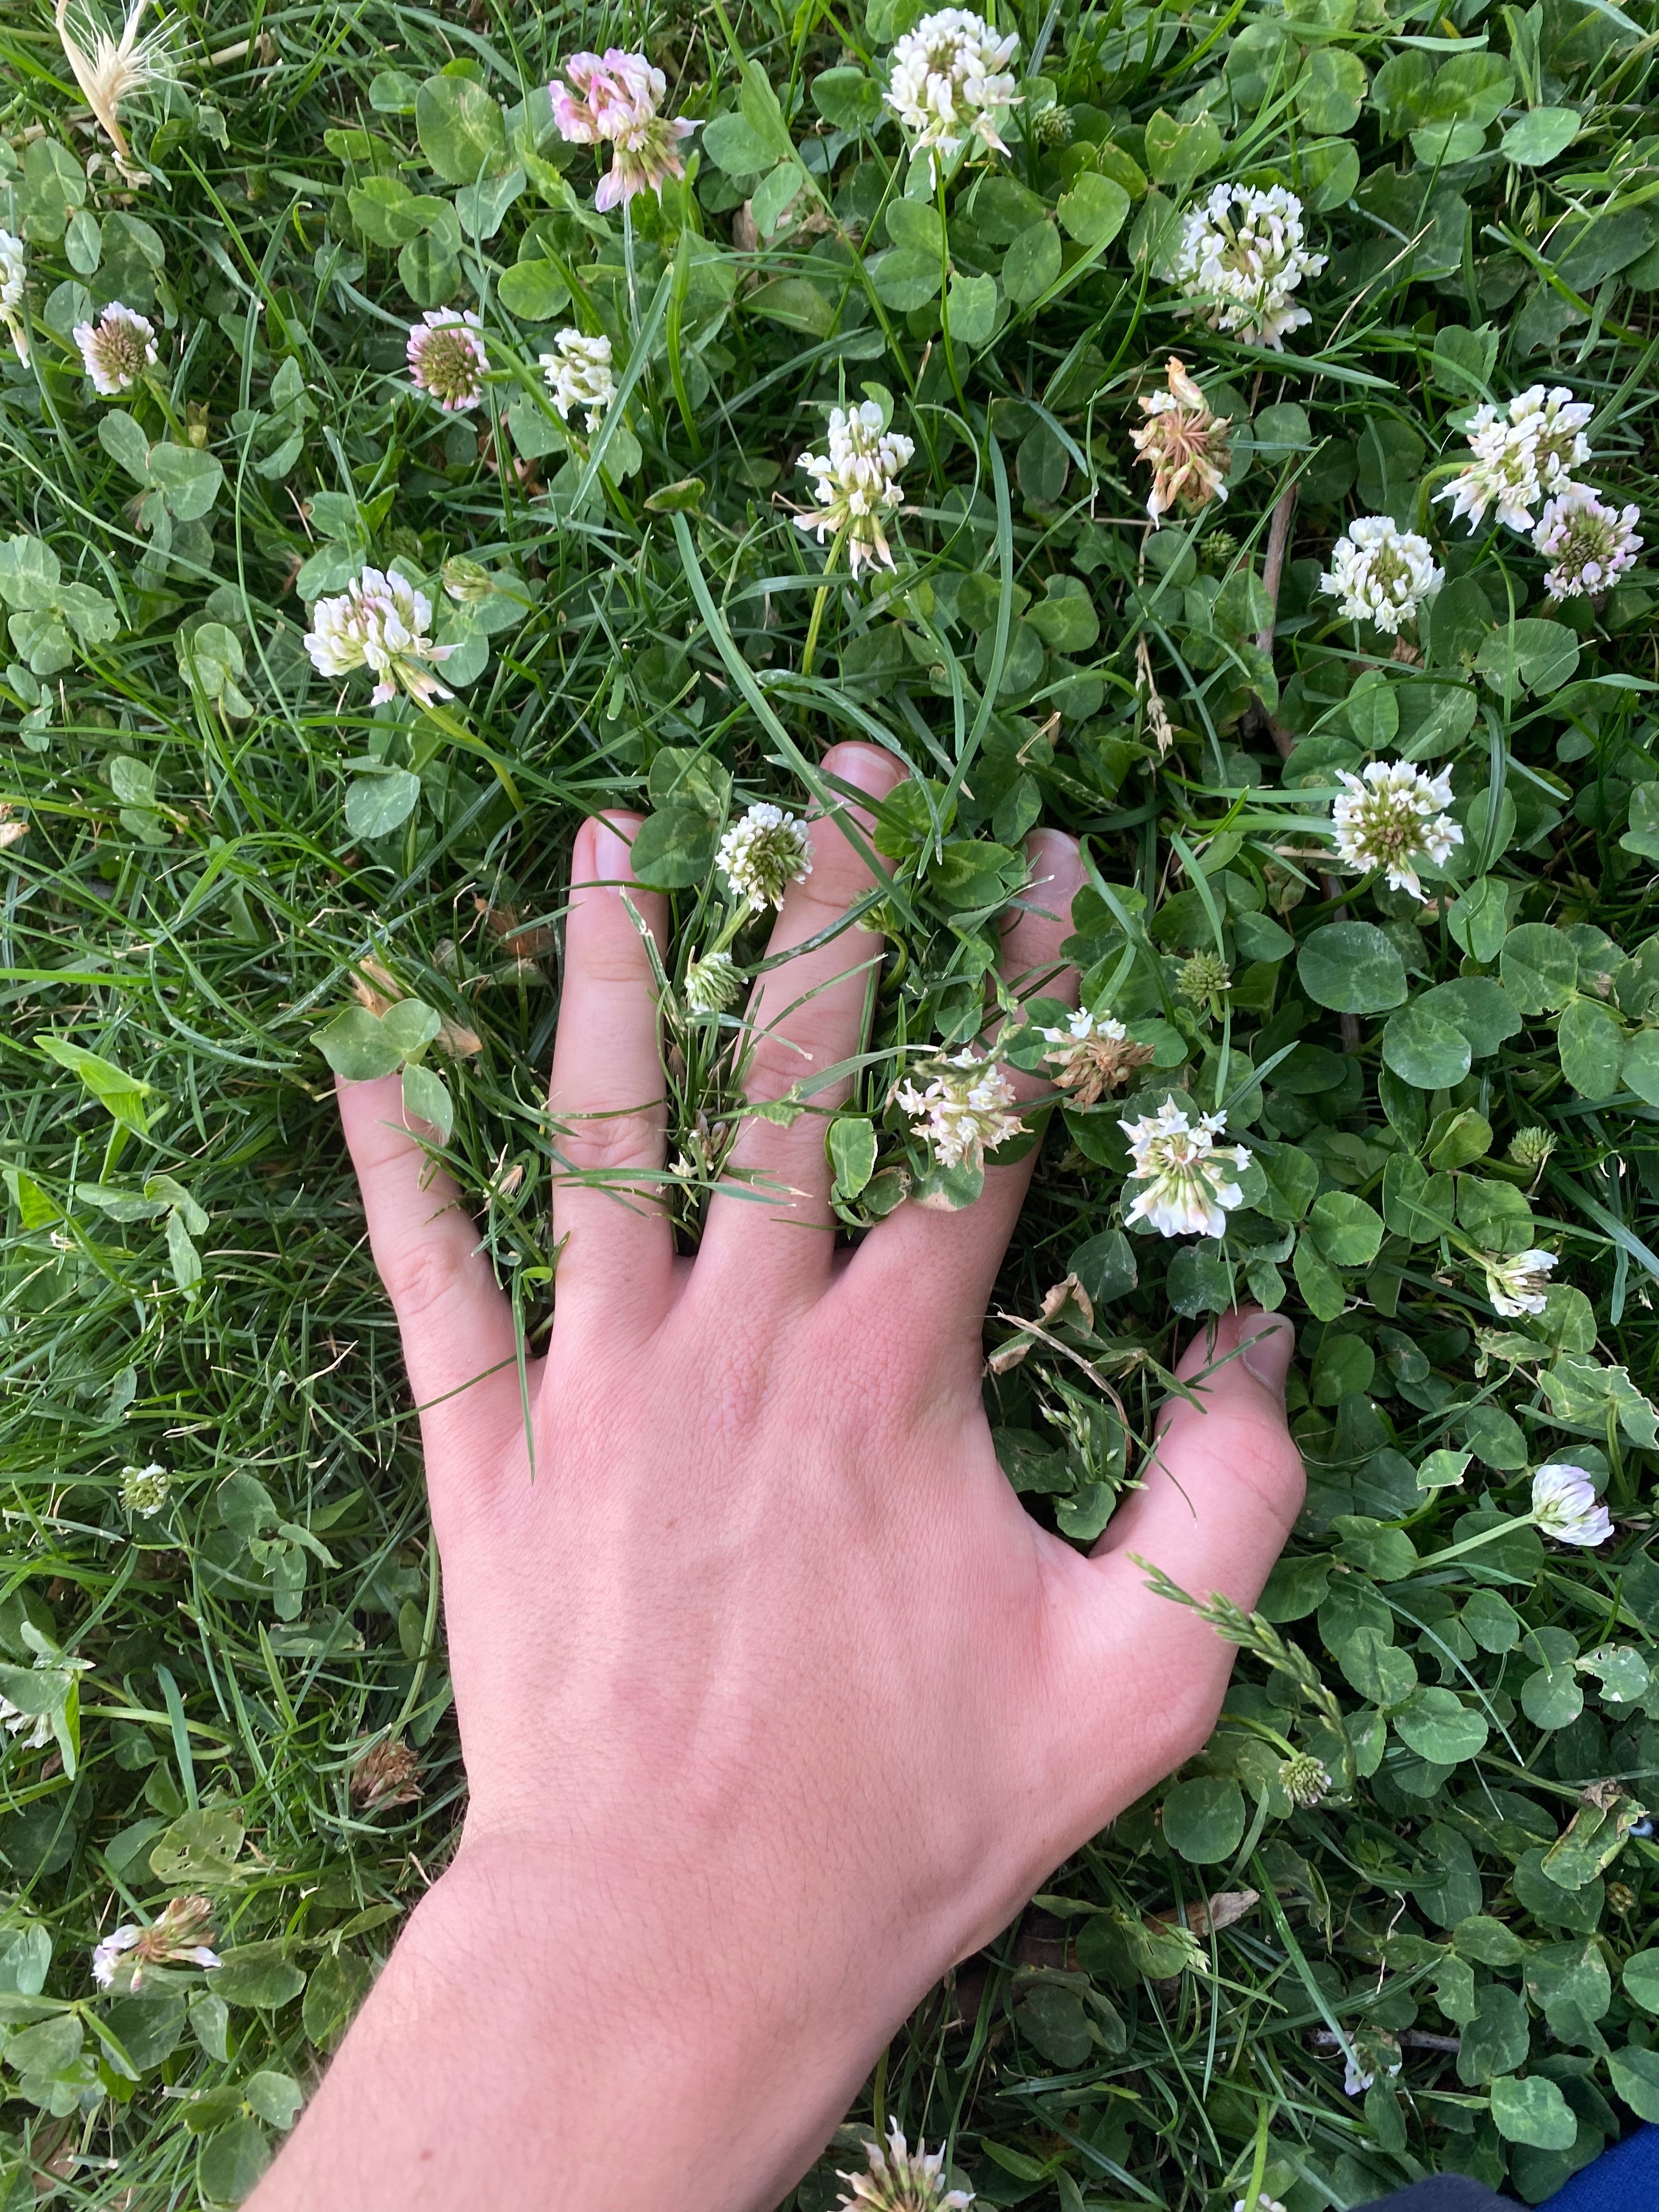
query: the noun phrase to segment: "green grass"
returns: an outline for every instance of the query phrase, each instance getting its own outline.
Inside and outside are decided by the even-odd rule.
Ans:
[[[551,1312],[543,1103],[575,826],[603,805],[641,805],[678,913],[671,987],[725,908],[711,867],[721,823],[755,798],[825,795],[817,763],[839,737],[874,737],[917,772],[878,841],[897,866],[870,1062],[837,1139],[849,1234],[930,1164],[887,1103],[893,1079],[927,1046],[975,1034],[998,911],[1039,818],[1086,838],[1095,878],[1076,915],[1079,963],[1156,1046],[1141,1097],[1052,1121],[995,1307],[1029,1317],[1073,1273],[1092,1301],[1050,1330],[1121,1394],[1121,1413],[1052,1340],[987,1384],[1006,1462],[1034,1512],[1086,1541],[1123,1484],[1180,1337],[1237,1291],[1285,1304],[1305,1355],[1291,1392],[1310,1513],[1265,1602],[1301,1664],[1271,1662],[1264,1623],[1213,1745],[1055,1877],[1042,1902],[920,2009],[855,2115],[948,2137],[985,2203],[1218,2212],[1256,2185],[1305,2212],[1456,2166],[1536,2203],[1634,2115],[1659,2118],[1653,1844],[1659,1591],[1648,1557],[1659,1279],[1659,850],[1650,572],[1601,601],[1546,599],[1524,536],[1444,524],[1462,408],[1563,382],[1596,408],[1590,477],[1652,531],[1653,296],[1659,281],[1648,1],[1009,13],[1032,129],[979,187],[904,202],[896,131],[857,76],[915,15],[228,8],[180,19],[177,79],[123,112],[147,176],[129,190],[85,118],[47,13],[1,16],[0,221],[27,239],[31,361],[0,362],[1,579],[15,656],[0,687],[0,1496],[7,1514],[0,1692],[47,1706],[57,1734],[0,1769],[4,2203],[192,2205],[243,2196],[393,1938],[442,1864],[463,1796],[416,1431],[337,1132],[327,1053],[337,1065],[397,1065],[402,1040],[355,1005],[417,999],[448,1027],[416,1052],[414,1093],[453,1115],[450,1161],[532,1344]],[[672,94],[799,186],[790,221],[750,252],[733,222],[762,181],[702,157],[689,189],[592,215],[595,167],[548,126],[554,64],[580,46],[644,46]],[[1187,198],[1233,177],[1294,185],[1330,258],[1282,358],[1176,318],[1166,226]],[[434,716],[313,672],[300,642],[317,592],[368,561],[421,574],[459,641],[458,699]],[[1221,1246],[1121,1233],[1126,1155],[1115,1123],[1172,1090],[1213,1105],[1265,1168]],[[915,443],[891,576],[824,588],[795,459],[869,388]],[[1466,837],[1426,903],[1319,861],[1336,775],[1375,750],[1449,772]],[[1317,580],[1353,516],[1385,508],[1427,532],[1447,572],[1425,662],[1338,623]],[[1136,398],[1172,344],[1234,423],[1226,507],[1146,535]],[[1593,1554],[1526,1532],[1425,1569],[1477,1507],[1522,1515],[1528,1471],[1571,1458],[1591,1469],[1619,1524]],[[90,1948],[173,1895],[213,1898],[216,1976],[162,1974],[137,1996],[100,1996]],[[678,1218],[694,1239],[718,1119],[735,1083],[733,1031],[676,1018]],[[410,392],[404,344],[419,308],[471,305],[497,372],[477,414],[448,417]],[[591,450],[551,414],[535,361],[566,321],[609,333],[624,391]],[[161,361],[119,404],[97,398],[69,335],[118,295],[155,325]],[[1500,1322],[1473,1254],[1541,1242],[1561,1256],[1543,1315]],[[404,1743],[418,1757],[419,1802],[370,1805],[351,1779],[368,1747]],[[1194,1948],[1146,1915],[1261,1893]],[[1338,1795],[1295,1811],[1279,1739],[1324,1759]],[[1478,979],[1424,1011],[1416,1058],[1384,1033],[1406,997]],[[1277,610],[1263,586],[1270,516],[1297,494]],[[1182,958],[1206,951],[1231,972],[1212,1006],[1182,995]],[[1556,1146],[1536,1182],[1505,1156],[1521,1127],[1547,1127]],[[801,2185],[800,2212],[833,2202],[845,2145]],[[124,1504],[125,1470],[159,1465],[161,1510]],[[495,578],[471,611],[445,597],[468,557]],[[1468,1454],[1461,1487],[1419,1488],[1434,1451]],[[1376,2085],[1345,2094],[1341,2042]]]

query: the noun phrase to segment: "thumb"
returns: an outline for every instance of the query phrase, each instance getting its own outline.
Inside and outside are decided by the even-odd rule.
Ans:
[[[1295,1336],[1288,1318],[1248,1308],[1211,1322],[1190,1340],[1176,1370],[1194,1396],[1172,1399],[1161,1416],[1155,1446],[1140,1474],[1141,1486],[1114,1517],[1093,1556],[1103,1560],[1136,1552],[1153,1561],[1196,1595],[1218,1589],[1245,1607],[1253,1607],[1301,1509],[1305,1485],[1300,1455],[1288,1431],[1283,1394]]]
[[[1200,1751],[1215,1724],[1235,1650],[1191,1610],[1153,1593],[1131,1553],[1158,1565],[1188,1593],[1201,1598],[1218,1589],[1247,1609],[1253,1607],[1300,1509],[1304,1486],[1300,1455],[1287,1430],[1283,1392],[1295,1334],[1289,1321],[1251,1309],[1210,1322],[1189,1341],[1176,1371],[1194,1395],[1169,1401],[1136,1491],[1121,1505],[1089,1561],[1077,1560],[1071,1621],[1076,1669],[1065,1709],[1071,1730],[1078,1711],[1095,1713],[1100,1757],[1085,1772],[1085,1833]]]

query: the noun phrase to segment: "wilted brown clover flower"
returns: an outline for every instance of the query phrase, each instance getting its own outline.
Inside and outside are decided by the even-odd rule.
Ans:
[[[1227,498],[1225,478],[1231,462],[1229,418],[1214,416],[1200,389],[1176,356],[1166,361],[1167,391],[1141,397],[1139,405],[1149,420],[1129,434],[1139,459],[1153,469],[1153,483],[1146,505],[1155,528],[1160,525],[1163,515],[1177,505],[1195,513],[1213,500]]]
[[[367,1810],[417,1802],[421,1795],[418,1760],[406,1744],[389,1741],[371,1747],[358,1758],[350,1772],[349,1792],[353,1803]]]
[[[1065,1028],[1043,1028],[1041,1034],[1052,1048],[1043,1056],[1059,1088],[1073,1093],[1073,1103],[1085,1108],[1096,1104],[1103,1094],[1123,1087],[1133,1072],[1152,1060],[1152,1048],[1128,1039],[1124,1025],[1112,1018],[1108,1009],[1097,1015],[1081,1010],[1073,1014]]]

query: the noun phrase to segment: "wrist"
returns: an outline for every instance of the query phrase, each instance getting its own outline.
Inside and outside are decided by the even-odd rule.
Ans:
[[[640,2203],[673,2203],[679,2212],[769,2212],[830,2136],[897,2015],[826,2005],[781,1937],[712,1944],[684,1909],[662,1911],[648,1882],[562,1867],[515,1843],[468,1840],[453,1865],[422,1901],[283,2159],[260,2191],[256,2212],[397,2204],[400,2212],[465,2201],[582,2208],[582,2212],[636,2212]]]

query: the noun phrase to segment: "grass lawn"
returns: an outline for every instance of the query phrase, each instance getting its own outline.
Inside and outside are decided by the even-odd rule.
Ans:
[[[7,1519],[0,1605],[0,2207],[228,2205],[246,2197],[454,1836],[464,1797],[416,1424],[332,1107],[332,1079],[394,1072],[465,1191],[532,1349],[551,1314],[547,1075],[570,838],[598,806],[646,812],[638,860],[677,915],[664,992],[675,1210],[689,1249],[731,1133],[744,1045],[732,1000],[765,945],[715,857],[750,807],[834,803],[817,764],[837,738],[879,742],[914,771],[879,820],[888,953],[855,1098],[825,1128],[848,1236],[902,1203],[971,1204],[981,1171],[933,1146],[893,1094],[979,1033],[997,929],[1039,821],[1086,840],[1073,949],[1094,1028],[1050,1051],[1041,1006],[1011,1053],[1057,1076],[1034,1188],[988,1326],[988,1397],[1007,1472],[1045,1523],[1091,1543],[1136,1470],[1179,1340],[1237,1297],[1290,1311],[1310,1509],[1262,1603],[1212,1746],[1063,1869],[1024,1918],[917,2011],[797,2207],[826,2212],[872,2118],[949,2140],[956,2185],[1032,2212],[1343,2208],[1449,2166],[1536,2203],[1634,2118],[1659,2119],[1657,1563],[1647,1555],[1659,1415],[1659,823],[1651,429],[1659,208],[1652,0],[1295,0],[1006,9],[975,136],[930,158],[913,0],[653,10],[187,6],[116,85],[89,22],[36,4],[0,16],[0,1498]],[[548,86],[575,52],[644,51],[684,171],[600,211],[612,154],[562,135]],[[1164,1102],[1247,1152],[1201,1170],[1212,1234],[1144,1218]]]

